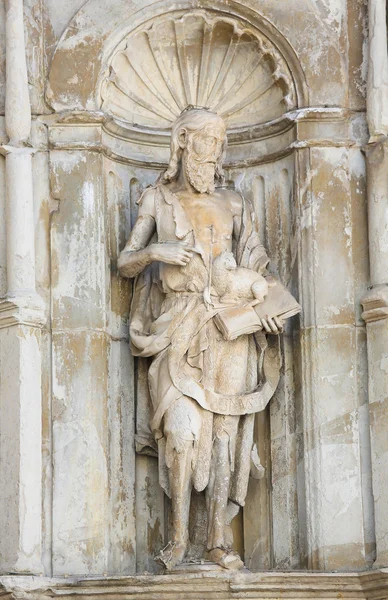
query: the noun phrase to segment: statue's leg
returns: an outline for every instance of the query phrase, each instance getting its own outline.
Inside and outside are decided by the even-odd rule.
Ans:
[[[207,546],[209,550],[213,548],[225,546],[224,539],[224,526],[226,521],[230,479],[229,435],[227,431],[219,430],[213,438],[212,458],[209,482],[206,493],[207,498],[208,520],[208,539]],[[216,420],[219,415],[215,415]]]
[[[176,553],[179,563],[183,559],[187,547],[189,535],[188,534],[191,491],[191,466],[193,442],[189,441],[184,441],[181,445],[179,451],[172,449],[169,464],[169,477],[171,497],[172,513],[172,542],[176,544]]]
[[[192,481],[192,465],[194,449],[194,442],[198,439],[201,426],[201,410],[197,403],[189,398],[183,397],[173,403],[164,416],[164,434],[166,438],[166,464],[168,468],[172,510],[172,541],[159,558],[165,565],[168,570],[183,560],[186,552],[189,538],[189,518]]]
[[[207,546],[209,558],[227,568],[241,568],[243,563],[236,553],[230,551],[226,537],[226,533],[229,526],[230,518],[228,511],[228,503],[231,477],[234,466],[234,454],[239,417],[215,415],[214,419],[212,459],[209,483],[207,488],[208,534]]]

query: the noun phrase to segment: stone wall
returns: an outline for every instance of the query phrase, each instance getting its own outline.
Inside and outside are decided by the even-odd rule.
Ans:
[[[258,104],[247,125],[244,110],[229,120],[228,178],[253,203],[273,271],[299,299],[304,312],[287,327],[282,343],[284,362],[279,388],[268,410],[256,417],[255,433],[266,478],[251,480],[243,516],[234,523],[235,541],[251,570],[365,570],[371,568],[378,552],[377,566],[388,566],[388,529],[384,517],[388,499],[388,483],[384,465],[388,450],[384,427],[388,420],[386,405],[386,296],[385,287],[377,300],[366,295],[369,285],[385,285],[388,279],[370,277],[368,199],[373,193],[386,202],[386,182],[381,170],[370,175],[367,194],[365,145],[386,140],[385,123],[368,132],[366,100],[368,67],[375,59],[368,40],[368,8],[363,0],[295,0],[291,3],[268,0],[189,1],[97,0],[4,0],[0,2],[0,250],[0,416],[1,497],[0,526],[0,573],[26,573],[50,575],[127,575],[158,570],[152,557],[168,539],[168,503],[159,487],[156,458],[135,451],[135,433],[147,418],[135,411],[138,397],[146,392],[142,367],[131,357],[128,345],[128,312],[132,287],[118,275],[116,263],[133,224],[141,191],[156,180],[168,158],[169,135],[166,123],[135,99],[136,85],[117,92],[122,51],[141,57],[141,29],[168,19],[188,23],[186,17],[230,24],[266,41],[278,70],[268,74],[272,100]],[[11,169],[11,158],[23,151],[32,165],[31,205],[24,209],[18,179],[28,181],[28,166]],[[30,280],[17,260],[24,241],[36,255]],[[381,249],[386,253],[387,209],[379,210]],[[26,111],[33,117],[26,135],[12,135]],[[370,0],[369,17],[382,8],[380,0]],[[20,206],[15,230],[13,222],[11,201]],[[26,77],[17,79],[25,56]],[[374,313],[366,320],[360,302]],[[22,282],[17,290],[9,288],[11,279]],[[215,42],[208,48],[215,58],[219,48]],[[368,93],[370,115],[376,102]],[[385,23],[379,12],[374,27]],[[23,4],[24,28],[18,15]]]

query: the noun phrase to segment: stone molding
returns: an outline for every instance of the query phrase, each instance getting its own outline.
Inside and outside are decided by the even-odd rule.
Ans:
[[[369,142],[363,149],[370,163],[370,164],[379,166],[385,158],[387,153],[388,143],[388,136],[381,136]]]
[[[388,318],[388,284],[384,285],[378,285],[369,290],[362,300],[362,303],[364,310],[362,317],[366,323],[370,323],[386,319]]]
[[[277,160],[297,149],[316,147],[363,147],[367,140],[365,114],[338,107],[327,108],[317,107],[310,107],[291,111],[274,120],[249,128],[234,128],[228,131],[228,154],[225,166],[229,168],[245,167]],[[101,111],[66,111],[53,115],[40,117],[39,121],[48,126],[49,148],[57,150],[85,150],[101,152],[114,160],[138,166],[160,169],[165,168],[168,162],[170,138],[169,131],[165,129],[150,129],[143,127],[134,127],[119,119],[106,117]]]
[[[26,299],[0,299],[0,329],[7,328],[19,325],[25,325],[42,328],[45,324],[47,319],[45,312],[44,302],[40,296],[37,293],[35,297],[27,296]]]
[[[15,146],[7,144],[3,144],[5,145],[0,145],[0,155],[5,156],[7,156],[11,154],[23,155],[27,155],[31,156],[35,154],[37,151],[36,149],[31,147],[25,146]]]
[[[341,598],[352,600],[388,600],[388,569],[357,573],[272,572],[234,574],[225,572],[207,572],[153,576],[147,575],[125,577],[65,578],[54,578],[19,576],[0,576],[0,596],[7,600],[41,600],[57,597],[77,600],[81,597],[90,598],[105,598],[109,599],[122,597],[146,600],[166,599],[177,600],[203,600],[212,599],[227,600],[249,598],[253,600],[282,599],[307,600],[311,599],[334,600]]]

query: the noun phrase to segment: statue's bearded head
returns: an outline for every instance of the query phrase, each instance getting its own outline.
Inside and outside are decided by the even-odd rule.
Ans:
[[[191,108],[182,113],[172,127],[171,142],[171,154],[169,166],[163,177],[164,181],[174,181],[179,175],[180,169],[184,168],[188,179],[193,188],[200,193],[210,193],[214,191],[216,181],[223,182],[222,162],[226,151],[226,128],[224,120],[216,114],[205,109]]]

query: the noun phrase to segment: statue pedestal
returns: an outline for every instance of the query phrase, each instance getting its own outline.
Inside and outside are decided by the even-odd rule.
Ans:
[[[222,567],[215,563],[205,560],[198,560],[179,564],[173,569],[169,572],[165,571],[167,575],[183,575],[203,573],[211,574],[212,573],[216,574],[223,573],[225,574],[226,570]]]
[[[81,597],[111,600],[118,598],[141,600],[227,600],[247,598],[254,600],[278,599],[311,600],[309,599],[334,600],[341,598],[371,600],[385,600],[388,596],[388,569],[377,570],[358,573],[271,572],[251,573],[242,572],[210,571],[204,570],[191,573],[173,574],[158,576],[145,575],[128,577],[60,578],[52,578],[25,576],[5,576],[0,578],[0,595],[8,600],[21,597],[25,600],[50,600],[54,597],[60,597],[67,600],[77,600]]]
[[[221,574],[225,575],[248,574],[252,574],[249,570],[245,568],[241,570],[228,570],[221,566],[216,563],[206,560],[200,560],[180,564],[169,572],[166,571],[165,575],[176,575],[205,574],[209,575],[213,574],[217,577]]]

